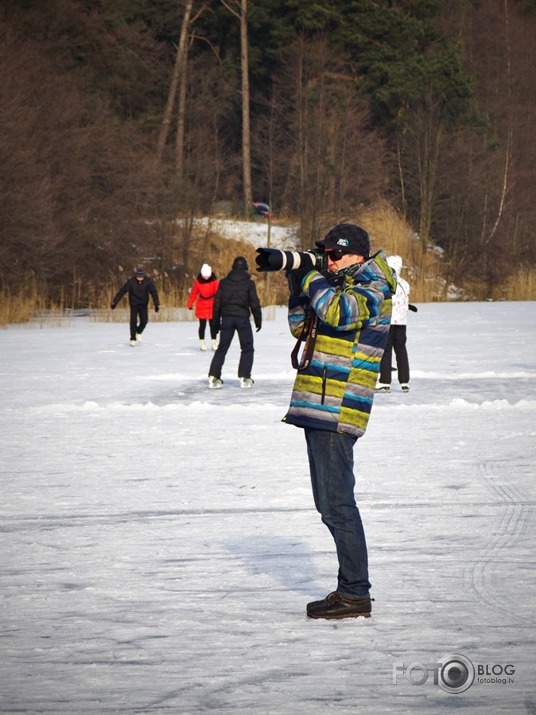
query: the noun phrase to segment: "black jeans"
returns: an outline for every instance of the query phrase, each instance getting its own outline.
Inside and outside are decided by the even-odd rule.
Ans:
[[[205,338],[205,334],[207,322],[207,319],[200,318],[199,321],[198,336],[201,341]],[[217,330],[217,326],[214,320],[210,318],[209,323],[209,328],[212,341],[217,338],[218,331]]]
[[[399,384],[407,384],[410,380],[409,361],[406,346],[406,325],[391,325],[389,331],[388,338],[383,356],[380,365],[380,375],[379,382],[385,384],[391,384],[392,360],[393,349],[396,357],[398,375]]]
[[[253,334],[249,318],[234,316],[224,316],[221,323],[220,340],[219,345],[212,359],[209,371],[209,375],[220,378],[225,359],[235,333],[237,331],[239,339],[241,352],[238,368],[238,377],[242,377],[247,378],[251,377],[254,355],[254,347]]]
[[[148,322],[148,305],[130,306],[130,340],[136,340],[136,334],[141,334],[145,328]]]

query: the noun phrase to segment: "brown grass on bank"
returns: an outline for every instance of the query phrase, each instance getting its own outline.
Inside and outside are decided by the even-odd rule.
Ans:
[[[494,286],[491,296],[487,282],[481,281],[472,281],[467,285],[462,282],[461,287],[465,289],[471,300],[478,301],[531,301],[536,300],[536,270],[530,270],[525,267],[520,267],[501,283]]]
[[[14,295],[5,292],[0,295],[0,328],[10,324],[19,324],[30,323],[33,325],[38,324],[42,326],[61,325],[68,321],[70,317],[61,303],[52,303],[47,306],[45,301],[33,293],[26,295],[21,293]]]
[[[34,285],[30,285],[16,294],[11,294],[6,291],[0,292],[0,328],[9,324],[38,323],[42,325],[60,325],[66,317],[63,303],[47,303],[41,295],[39,295]]]
[[[498,286],[498,294],[493,298],[508,301],[527,301],[536,299],[536,270],[530,270],[526,267],[521,267],[504,282],[504,285]]]
[[[4,291],[0,297],[1,304],[0,307],[0,325],[4,326],[8,324],[23,323],[32,320],[34,316],[39,309],[39,303],[37,297],[33,292],[27,295],[20,294],[12,295]]]
[[[372,251],[383,249],[387,255],[396,254],[402,256],[404,268],[401,275],[411,284],[411,301],[415,303],[457,299],[523,301],[536,300],[536,270],[520,268],[501,284],[494,286],[492,295],[484,282],[471,281],[466,284],[462,281],[456,286],[457,296],[447,284],[446,271],[440,252],[430,247],[426,248],[403,218],[390,206],[381,204],[346,219],[362,225],[370,234]],[[190,275],[181,276],[181,286],[176,277],[165,272],[159,273],[146,265],[147,272],[156,280],[161,300],[161,311],[156,315],[151,309],[151,319],[157,322],[195,320],[195,315],[186,308],[190,288],[203,263],[209,263],[219,279],[230,271],[235,256],[244,256],[247,260],[263,306],[281,305],[287,303],[288,293],[286,278],[281,272],[257,274],[255,264],[256,250],[252,244],[219,236],[210,227],[194,230],[188,245],[188,262]],[[85,287],[83,306],[94,321],[123,322],[128,321],[128,302],[126,296],[115,311],[111,311],[110,304],[117,290],[132,273],[119,273],[104,290],[102,284],[84,286],[77,284],[73,289],[73,295],[52,303],[46,301],[31,281],[20,293],[13,295],[4,291],[0,296],[0,326],[29,322],[58,325],[69,318],[73,310],[83,305],[78,299]]]
[[[400,255],[403,262],[402,276],[411,284],[411,302],[428,302],[448,299],[447,291],[448,287],[443,276],[444,271],[440,254],[432,249],[426,250],[422,242],[403,218],[389,205],[381,204],[373,208],[362,211],[355,221],[364,227],[369,232],[372,252],[382,248],[387,255]]]
[[[189,242],[189,254],[188,258],[189,274],[181,290],[177,289],[166,274],[159,276],[159,290],[161,285],[164,293],[173,297],[173,305],[186,306],[191,287],[203,263],[208,263],[218,278],[222,279],[228,274],[232,267],[233,260],[238,256],[244,256],[248,262],[249,271],[256,284],[262,305],[282,304],[287,301],[288,291],[285,276],[279,273],[261,274],[256,271],[256,248],[250,243],[220,236],[210,228],[194,230]]]

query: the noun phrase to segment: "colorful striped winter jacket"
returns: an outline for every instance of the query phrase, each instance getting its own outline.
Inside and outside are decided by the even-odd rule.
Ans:
[[[314,349],[309,364],[298,370],[288,411],[282,421],[301,427],[348,433],[360,438],[365,432],[371,411],[379,367],[389,329],[392,305],[391,298],[396,288],[396,279],[381,250],[372,257],[341,276],[343,283],[338,287],[332,285],[337,279],[337,275],[326,277],[314,270],[308,273],[302,283],[302,295],[290,297],[288,318],[290,330],[294,337],[299,338],[305,325],[313,325],[316,315],[318,319]]]

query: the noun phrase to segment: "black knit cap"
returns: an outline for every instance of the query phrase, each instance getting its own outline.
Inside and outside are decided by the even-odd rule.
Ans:
[[[360,255],[368,259],[370,251],[370,245],[368,233],[363,229],[355,224],[347,223],[340,223],[333,227],[322,240],[316,242],[317,246],[325,250],[340,249],[346,253]]]
[[[235,258],[233,263],[232,265],[232,269],[235,269],[248,270],[248,264],[246,258],[240,256]]]

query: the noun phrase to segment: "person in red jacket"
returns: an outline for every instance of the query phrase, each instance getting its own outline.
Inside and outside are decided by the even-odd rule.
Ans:
[[[211,266],[206,263],[202,265],[200,272],[194,281],[187,304],[188,309],[192,310],[195,303],[195,315],[199,321],[198,333],[200,349],[205,352],[206,348],[205,337],[206,326],[208,321],[210,330],[212,350],[217,350],[217,342],[218,328],[213,319],[213,314],[214,298],[219,286],[219,282],[212,270]]]

